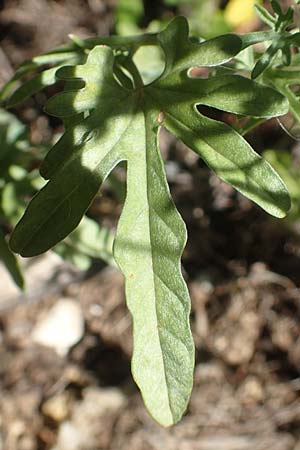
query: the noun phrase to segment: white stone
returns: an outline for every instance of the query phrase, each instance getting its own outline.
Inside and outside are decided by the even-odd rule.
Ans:
[[[59,355],[63,356],[67,354],[70,348],[78,342],[82,338],[84,331],[84,320],[82,310],[80,305],[77,301],[67,298],[62,298],[56,302],[52,308],[39,320],[32,332],[31,338],[34,342],[54,349]]]

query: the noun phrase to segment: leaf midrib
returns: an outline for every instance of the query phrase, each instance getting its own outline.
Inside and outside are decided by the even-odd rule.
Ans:
[[[146,170],[147,180],[147,191],[148,213],[149,235],[151,247],[151,251],[152,269],[153,276],[152,276],[155,294],[155,298],[159,298],[156,294],[157,290],[157,282],[162,284],[170,291],[171,295],[173,294],[177,300],[181,303],[180,299],[179,299],[177,294],[172,290],[160,276],[160,271],[156,269],[155,258],[153,254],[151,219],[153,216],[157,215],[155,208],[150,202],[149,199],[148,187],[151,182],[149,175],[148,170]],[[162,356],[162,360],[164,371],[164,375],[167,394],[169,410],[173,421],[175,421],[177,416],[176,413],[173,409],[172,401],[170,395],[169,385],[168,378],[167,362],[165,362],[164,353],[162,350],[163,347],[160,334],[160,328],[161,327],[157,326],[157,333],[159,341],[160,347],[160,351]],[[143,111],[144,113],[145,127],[146,135],[145,133],[146,143],[146,153],[147,151],[147,130],[149,129],[146,125],[146,117],[147,111]],[[185,343],[181,339],[176,336],[176,339],[189,351]],[[157,303],[155,302],[156,319],[156,323],[159,324],[158,320]],[[166,222],[164,222],[171,232],[176,235]],[[158,151],[155,140],[155,147],[153,151],[158,153]],[[180,245],[180,251],[179,260],[181,255],[182,250]],[[168,328],[164,328],[168,334],[169,332]],[[151,124],[155,125],[151,119],[150,116]],[[159,159],[159,153],[155,156]],[[150,143],[152,138],[152,137],[148,139]],[[178,256],[176,251],[176,260]],[[178,271],[180,272],[180,267],[178,267]],[[147,164],[146,169],[150,166]],[[159,219],[162,220],[162,219],[159,215]],[[159,174],[157,176],[160,180]],[[168,198],[170,195],[168,192]]]
[[[155,298],[155,314],[157,334],[159,342],[159,345],[164,372],[164,377],[167,394],[169,410],[173,420],[175,416],[172,409],[172,403],[170,397],[168,386],[167,375],[167,371],[166,369],[167,365],[165,361],[162,343],[160,333],[160,328],[158,319],[157,300],[158,296],[157,293],[157,289],[155,279],[157,272],[155,268],[155,260],[153,252],[151,224],[151,204],[149,200],[149,174],[148,170],[147,147],[147,141],[148,143],[147,134],[148,129],[147,124],[147,119],[146,117],[147,113],[146,108],[143,111],[144,120],[145,142],[146,143],[145,148],[146,175],[147,182],[146,187],[148,208],[147,206],[148,216],[149,235],[151,252],[152,280],[154,288]],[[150,139],[151,143],[151,136]]]

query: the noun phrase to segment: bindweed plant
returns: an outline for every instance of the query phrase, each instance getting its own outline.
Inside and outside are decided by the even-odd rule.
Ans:
[[[12,234],[9,244],[12,250],[24,256],[37,255],[53,247],[76,229],[104,181],[118,164],[125,163],[127,172],[127,194],[114,242],[114,257],[125,277],[127,304],[133,319],[134,348],[132,360],[132,373],[150,413],[161,425],[170,426],[179,421],[187,406],[193,383],[194,347],[189,324],[190,304],[188,291],[180,270],[180,258],[186,242],[186,229],[170,195],[159,147],[158,132],[163,126],[204,160],[217,175],[273,216],[282,219],[290,208],[290,198],[284,183],[269,163],[255,152],[239,131],[222,122],[214,120],[199,112],[199,104],[248,118],[253,124],[286,114],[294,106],[268,74],[268,86],[262,83],[265,72],[278,70],[275,52],[267,62],[254,52],[245,64],[245,55],[254,43],[286,42],[280,49],[298,46],[298,30],[286,31],[285,26],[276,26],[280,17],[287,21],[286,14],[281,16],[272,1],[276,16],[274,20],[260,8],[260,15],[265,14],[273,30],[240,35],[227,34],[204,41],[190,40],[187,19],[177,16],[163,31],[132,36],[115,36],[82,40],[74,36],[70,44],[24,63],[2,91],[2,99],[8,107],[16,105],[39,90],[60,80],[64,82],[64,89],[46,102],[45,112],[63,120],[64,133],[46,156],[40,168],[41,175],[48,182],[32,199]],[[163,52],[165,68],[153,81],[146,83],[134,61],[135,53],[143,46],[156,46]],[[192,68],[209,68],[209,78],[194,78]],[[14,90],[18,82],[41,67],[38,73]]]

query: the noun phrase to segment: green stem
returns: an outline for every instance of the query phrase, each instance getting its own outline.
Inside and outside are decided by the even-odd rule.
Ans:
[[[134,81],[135,88],[139,88],[144,86],[143,80],[137,67],[133,61],[129,56],[128,58],[124,59],[123,64],[122,64],[130,73],[131,74]]]
[[[107,45],[113,48],[118,49],[134,49],[135,52],[140,46],[157,45],[157,33],[148,33],[143,35],[131,36],[114,36],[116,35],[106,37],[102,37],[90,38],[85,40],[86,48],[91,49],[96,45]]]
[[[124,73],[122,69],[122,65],[117,63],[118,64],[114,64],[114,72],[116,76],[121,84],[121,85],[127,89],[133,89],[134,87],[131,79]]]
[[[110,36],[98,37],[81,40],[80,48],[85,49],[91,49],[98,45],[105,45],[109,46],[114,49],[125,50],[130,50],[135,52],[140,46],[155,45],[157,44],[157,33],[148,33],[135,36],[115,36],[117,35]],[[78,43],[72,42],[63,46],[59,47],[53,51],[40,56],[55,53],[55,54],[62,53],[67,53],[77,51],[79,50]]]
[[[294,83],[299,83],[299,77],[297,77],[297,72],[290,71],[286,70],[271,70],[271,69],[266,72],[267,79],[275,88],[279,92],[286,97],[289,103],[289,109],[291,113],[299,125],[300,121],[300,100],[290,88],[289,86]]]
[[[298,123],[300,123],[300,102],[296,95],[291,90],[288,86],[285,85],[275,84],[275,86],[279,92],[287,98],[289,102],[290,110],[290,111],[297,122]]]
[[[275,84],[276,80],[280,80],[285,84],[299,83],[299,69],[300,68],[296,67],[295,68],[287,69],[268,69],[265,73],[266,78],[270,80]]]
[[[238,129],[237,130],[240,135],[244,136],[253,129],[262,123],[267,119],[263,118],[250,118],[248,122],[245,125]]]
[[[278,33],[277,33],[272,30],[270,31],[266,31],[256,32],[244,34],[238,34],[239,37],[242,41],[243,48],[245,48],[251,45],[267,41],[272,41],[277,38],[278,38]]]

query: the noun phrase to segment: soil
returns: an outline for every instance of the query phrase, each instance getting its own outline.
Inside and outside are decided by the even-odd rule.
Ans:
[[[218,180],[191,152],[163,131],[160,136],[173,198],[187,225],[189,238],[183,257],[183,273],[189,287],[192,303],[191,323],[196,347],[196,363],[194,388],[187,412],[181,422],[170,429],[163,429],[148,416],[130,373],[130,361],[132,349],[131,319],[125,305],[123,276],[115,269],[95,263],[93,269],[84,274],[74,273],[67,283],[49,282],[45,290],[21,303],[5,304],[0,314],[0,396],[0,448],[4,450],[267,450],[300,450],[300,237],[297,224],[273,219],[228,186]],[[0,35],[1,81],[7,80],[17,64],[34,55],[67,41],[67,34],[73,33],[83,37],[111,32],[114,25],[114,2],[97,0],[81,1],[9,0],[0,2]],[[33,342],[32,331],[54,304],[62,298],[75,299],[81,306],[85,328],[81,339],[63,354]],[[285,135],[275,121],[270,121],[246,137],[258,151],[274,146],[296,150],[297,144]],[[18,112],[41,140],[56,126],[46,118],[42,121],[27,112],[37,107],[30,103]],[[121,207],[107,189],[93,209],[99,211],[104,203],[112,226]]]

